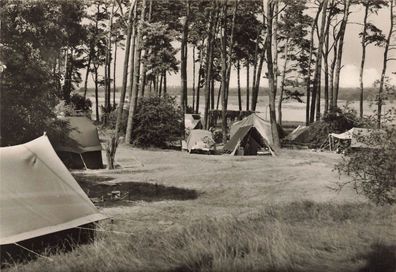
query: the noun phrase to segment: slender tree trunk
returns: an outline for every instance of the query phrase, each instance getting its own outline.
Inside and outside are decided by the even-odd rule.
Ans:
[[[337,107],[339,88],[340,75],[342,66],[342,61],[343,49],[345,33],[346,28],[349,14],[350,0],[344,0],[344,14],[340,28],[338,46],[338,52],[336,61],[335,76],[335,92],[333,98],[333,103],[334,107]]]
[[[250,106],[249,104],[250,98],[249,96],[250,92],[250,88],[249,84],[250,76],[249,74],[250,70],[249,64],[247,61],[246,68],[246,73],[247,71],[246,80],[246,111],[249,111],[250,110]]]
[[[143,48],[142,50],[141,65],[141,76],[142,78],[140,86],[140,91],[141,97],[144,97],[145,93],[146,83],[146,73],[147,75],[146,69],[147,69],[145,60],[145,56],[150,54],[150,52],[146,49]],[[147,22],[151,22],[152,12],[152,1],[154,0],[149,0],[149,10],[148,15]]]
[[[162,93],[163,78],[163,74],[160,75],[159,88],[159,97],[161,97]]]
[[[269,88],[269,106],[271,129],[272,131],[274,152],[276,153],[280,148],[280,144],[277,126],[276,120],[275,103],[275,87],[274,80],[275,80],[273,63],[272,48],[272,39],[273,35],[272,30],[273,25],[274,3],[271,1],[267,1],[267,33],[266,41],[267,63],[268,76]],[[264,6],[265,0],[263,0],[263,4]]]
[[[289,40],[287,39],[284,46],[284,52],[285,60],[283,66],[283,70],[281,82],[281,86],[279,95],[278,108],[278,123],[281,127],[282,125],[282,107],[283,97],[285,86],[286,72],[288,61],[288,54]]]
[[[214,78],[213,76],[210,80],[210,109],[213,110],[214,108],[215,103],[213,102],[215,102],[214,98],[215,100],[215,95],[214,82]]]
[[[88,61],[87,68],[84,81],[84,99],[86,99],[87,92],[88,80],[89,75],[90,71],[91,61],[91,51],[88,56]]]
[[[210,80],[212,76],[211,75],[212,71],[210,63],[212,62],[213,58],[212,41],[214,25],[214,12],[212,9],[209,14],[209,18],[208,37],[207,47],[206,58],[206,66],[207,72],[206,70],[205,91],[205,98],[204,119],[204,128],[207,129],[209,128],[208,117],[209,106],[210,98]]]
[[[222,82],[220,82],[220,85],[218,91],[217,101],[216,106],[216,110],[220,109],[219,108],[220,100],[222,92]]]
[[[253,103],[254,105],[254,101],[253,101],[255,94],[254,96],[255,91],[256,79],[257,70],[258,62],[258,41],[259,31],[257,31],[257,36],[256,41],[254,54],[253,67],[253,71],[252,88],[252,93],[251,97],[252,101],[251,102],[251,106],[249,106],[253,109],[254,108]]]
[[[136,38],[137,23],[135,22],[133,23],[132,36],[131,41],[132,43],[130,51],[131,57],[130,64],[129,81],[130,87],[129,85],[128,95],[129,103],[131,103],[132,99],[132,91],[134,83],[134,66],[135,60],[136,46],[136,42],[137,36]],[[137,18],[137,11],[136,13],[137,7],[137,3],[136,6],[134,9],[134,13],[133,17],[136,22]]]
[[[224,4],[222,11],[222,17],[223,21],[222,24],[221,47],[221,64],[222,84],[223,88],[221,105],[222,103],[222,125],[223,143],[226,144],[227,140],[227,119],[226,115],[227,111],[226,100],[227,91],[226,93],[227,81],[227,62],[226,57],[227,51],[227,38],[228,40],[227,33],[227,0],[225,0]]]
[[[310,123],[314,122],[315,112],[316,107],[316,120],[320,120],[320,113],[321,79],[322,63],[323,47],[325,40],[326,35],[325,31],[326,23],[328,0],[323,0],[322,5],[322,10],[321,25],[319,41],[318,50],[317,54],[315,70],[313,86],[312,97],[311,109],[310,116]]]
[[[164,71],[163,74],[164,85],[163,86],[163,91],[164,97],[167,93],[167,78],[166,71]]]
[[[363,30],[361,38],[362,52],[362,56],[361,61],[359,78],[360,84],[360,99],[359,108],[360,118],[364,117],[363,116],[363,101],[364,91],[363,76],[365,63],[366,49],[366,39],[367,25],[368,17],[369,5],[365,5],[365,11],[363,23]]]
[[[237,80],[238,96],[238,105],[239,111],[242,111],[242,105],[241,92],[240,75],[240,61],[238,58],[237,63]]]
[[[325,42],[325,50],[323,55],[324,61],[324,66],[325,70],[324,75],[325,83],[324,96],[325,104],[324,111],[324,115],[328,115],[327,114],[329,110],[329,59],[328,61],[330,50],[330,28],[332,16],[332,12],[330,11],[327,19],[326,24],[325,37],[326,35]],[[333,6],[334,2],[334,0],[332,0],[331,3],[331,7]]]
[[[199,111],[200,93],[201,86],[202,74],[202,64],[203,60],[202,51],[204,47],[204,40],[203,38],[201,47],[199,51],[199,64],[198,81],[197,89],[196,100],[196,105],[195,112],[198,113]]]
[[[112,47],[112,37],[113,19],[115,4],[115,0],[113,0],[112,5],[111,12],[109,20],[109,24],[107,42],[106,52],[105,67],[105,106],[104,104],[105,113],[103,117],[104,124],[107,124],[108,118],[108,114],[110,113],[111,105],[111,69]]]
[[[273,40],[274,48],[273,55],[274,75],[274,89],[275,93],[274,98],[275,100],[278,90],[278,21],[279,5],[279,1],[275,1],[274,6],[274,13],[273,32]]]
[[[310,125],[310,105],[311,85],[311,73],[312,59],[314,48],[314,35],[316,27],[320,13],[321,9],[319,7],[315,17],[315,18],[311,25],[310,42],[309,56],[308,63],[308,68],[306,84],[306,125]]]
[[[329,108],[330,112],[334,112],[335,107],[333,103],[334,103],[334,95],[335,91],[334,84],[334,74],[336,62],[337,55],[338,41],[334,35],[335,29],[333,29],[334,40],[333,51],[333,58],[330,67],[330,93],[329,98],[330,106]]]
[[[180,102],[183,112],[184,113],[186,113],[187,103],[187,44],[188,32],[189,18],[190,4],[189,0],[185,0],[186,9],[186,13],[185,20],[183,24],[183,28],[181,46],[181,66],[180,70],[181,74],[181,86],[180,97],[181,101]],[[182,134],[184,135],[184,127],[182,130]]]
[[[235,0],[234,8],[232,18],[231,26],[230,41],[227,59],[226,81],[226,85],[224,89],[226,98],[226,108],[228,107],[229,87],[231,71],[232,55],[234,45],[234,41],[235,21],[239,2],[239,1],[240,0]]]
[[[116,76],[117,58],[117,50],[118,46],[117,45],[117,40],[115,43],[114,57],[113,68],[113,107],[115,110],[116,104],[116,97],[115,99],[116,93]]]
[[[388,35],[386,41],[384,50],[383,61],[383,67],[382,69],[380,82],[378,94],[378,98],[377,119],[377,128],[381,128],[382,109],[383,101],[383,92],[386,74],[387,68],[387,63],[390,59],[388,57],[389,49],[391,42],[392,36],[394,33],[394,25],[396,24],[395,19],[395,15],[393,11],[394,5],[395,5],[394,0],[389,0],[390,18],[390,27]]]
[[[260,54],[261,56],[258,65],[257,69],[257,73],[255,77],[255,81],[253,86],[252,87],[252,100],[251,109],[252,111],[256,111],[257,102],[258,100],[258,96],[261,78],[262,69],[265,58],[265,48],[264,46],[262,53]]]
[[[136,14],[136,0],[134,0],[131,5],[128,16],[128,24],[126,42],[124,61],[123,68],[122,86],[121,91],[118,109],[117,116],[116,126],[115,131],[115,138],[118,139],[118,135],[120,128],[122,120],[123,111],[126,93],[127,88],[128,72],[128,64],[130,57],[130,53],[134,24],[134,14]],[[132,66],[133,63],[131,61],[131,72],[133,71]],[[133,50],[131,58],[133,60]]]
[[[141,50],[142,50],[141,46],[142,38],[142,30],[145,18],[146,0],[143,0],[142,5],[141,14],[139,22],[137,29],[137,35],[135,48],[134,67],[134,72],[133,70],[134,77],[132,93],[132,98],[130,102],[129,112],[125,140],[126,143],[130,144],[132,139],[133,119],[137,107],[139,86],[140,72]]]
[[[193,73],[192,77],[193,75],[192,92],[192,108],[194,112],[195,102],[195,75],[196,71],[195,56],[195,44],[193,47],[192,57],[193,63]]]
[[[98,92],[98,68],[96,65],[94,69],[95,81],[95,107],[96,117],[96,121],[98,122],[100,121],[99,114],[99,109]]]

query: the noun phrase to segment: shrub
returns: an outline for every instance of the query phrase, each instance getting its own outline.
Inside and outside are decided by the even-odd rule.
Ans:
[[[352,183],[354,188],[359,194],[363,194],[369,199],[379,205],[392,204],[396,204],[396,129],[393,125],[382,130],[376,130],[367,136],[360,136],[358,140],[370,147],[361,149],[344,156],[342,161],[335,166],[336,170],[341,174],[347,174],[352,178],[350,181],[337,183],[339,191],[347,184]]]
[[[179,140],[181,135],[181,126],[183,118],[183,114],[181,110],[177,105],[174,97],[167,96],[163,97],[157,97],[151,96],[149,97],[144,97],[139,100],[133,122],[134,123],[132,141],[136,146],[147,147],[151,146],[160,147],[166,147],[169,142]]]
[[[77,111],[81,111],[85,112],[90,111],[92,107],[92,103],[90,99],[88,98],[84,98],[82,95],[75,93],[71,96],[70,101],[70,103],[73,105],[75,110]]]

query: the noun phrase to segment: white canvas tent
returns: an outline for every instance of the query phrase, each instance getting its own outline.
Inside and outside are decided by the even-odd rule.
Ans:
[[[375,139],[371,139],[371,142],[370,139],[374,135],[375,130],[363,128],[353,128],[341,134],[331,133],[329,135],[329,142],[330,150],[336,149],[335,148],[335,139],[342,140],[346,140],[350,141],[350,143],[349,147],[354,148],[374,148],[377,146],[374,142]],[[376,132],[382,133],[384,133],[380,131]]]
[[[21,241],[73,228],[107,218],[100,213],[58,157],[46,136],[42,136],[28,143],[15,146],[0,148],[0,245],[12,244]]]
[[[214,151],[215,149],[215,142],[213,139],[212,134],[210,131],[197,129],[196,130],[192,130],[189,135],[186,142],[186,148],[190,153],[193,151],[203,151],[207,152]]]

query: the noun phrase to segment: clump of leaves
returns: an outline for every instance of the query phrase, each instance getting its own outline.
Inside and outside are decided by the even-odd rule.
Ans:
[[[396,204],[396,129],[393,125],[381,130],[374,130],[369,135],[365,136],[359,137],[359,141],[363,142],[368,148],[362,148],[343,157],[343,160],[334,167],[341,174],[346,174],[352,178],[348,181],[337,182],[337,189],[340,190],[346,185],[351,183],[358,194],[362,194],[378,205],[391,204]]]
[[[179,106],[177,105],[174,97],[167,96],[163,97],[152,96],[148,97],[144,97],[139,100],[133,123],[134,123],[132,141],[134,145],[142,147],[166,147],[169,142],[179,140],[181,135],[181,127],[183,118],[183,114]]]

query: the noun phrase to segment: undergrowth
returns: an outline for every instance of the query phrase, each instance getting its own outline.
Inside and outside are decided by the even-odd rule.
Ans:
[[[396,264],[395,248],[396,242],[395,207],[378,207],[368,204],[339,204],[304,202],[298,202],[289,204],[270,206],[261,211],[238,217],[212,218],[208,217],[196,218],[187,222],[180,222],[164,228],[148,227],[144,229],[134,229],[134,224],[121,221],[107,222],[101,223],[101,228],[127,232],[131,235],[100,232],[93,244],[77,247],[73,252],[51,255],[52,262],[41,258],[26,264],[16,264],[6,270],[10,271],[394,271]]]

